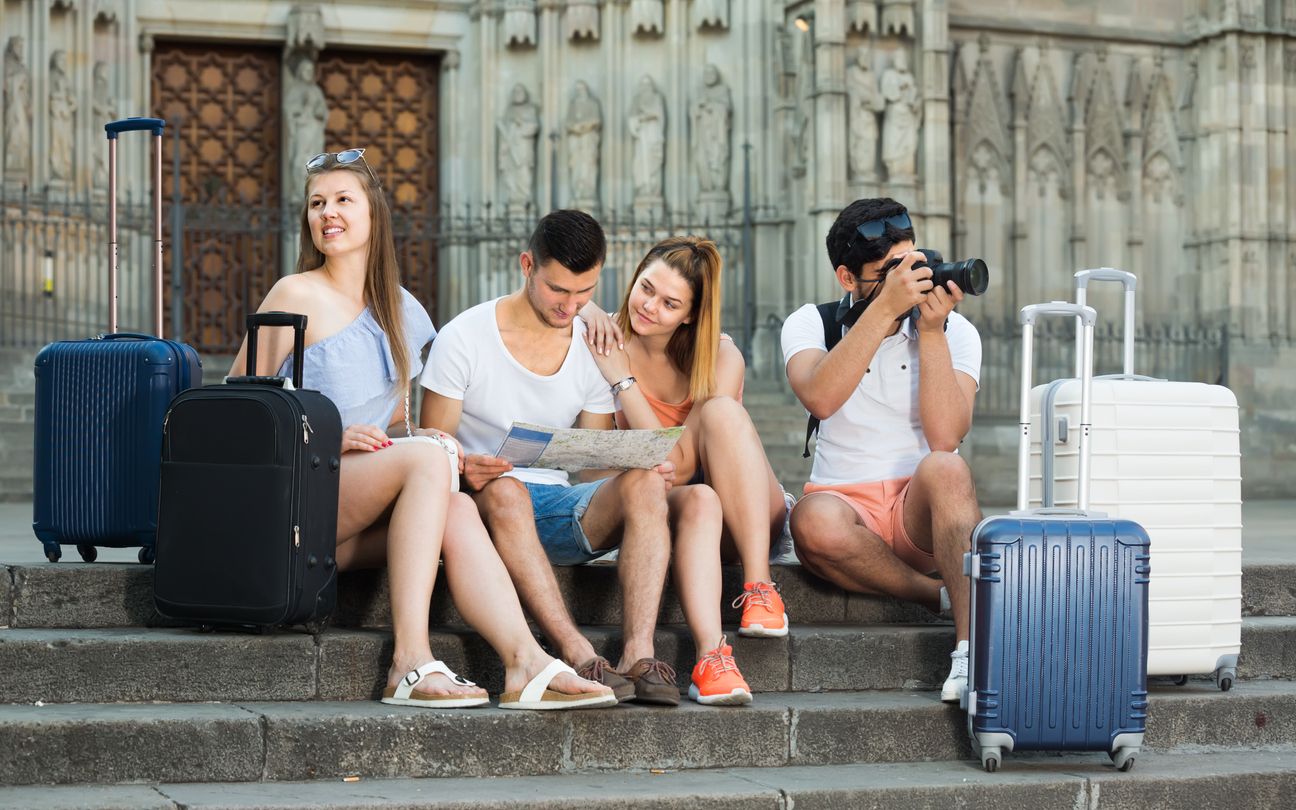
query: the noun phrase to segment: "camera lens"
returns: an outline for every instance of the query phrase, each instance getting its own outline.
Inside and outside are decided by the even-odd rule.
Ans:
[[[988,286],[989,275],[987,266],[983,260],[977,259],[970,259],[959,262],[937,264],[932,267],[933,272],[932,281],[935,286],[943,286],[946,282],[953,281],[965,294],[978,295],[984,293]]]

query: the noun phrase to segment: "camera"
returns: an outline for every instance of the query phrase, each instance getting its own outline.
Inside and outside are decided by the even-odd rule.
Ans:
[[[927,261],[916,263],[913,267],[929,267],[932,271],[932,281],[934,286],[943,286],[946,282],[953,281],[966,295],[982,295],[988,287],[989,276],[987,264],[982,259],[969,259],[957,262],[944,262],[940,253],[930,249],[919,249]]]

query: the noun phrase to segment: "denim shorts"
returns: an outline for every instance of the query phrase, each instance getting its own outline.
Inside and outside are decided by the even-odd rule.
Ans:
[[[596,481],[569,486],[529,483],[525,484],[530,495],[539,540],[551,563],[557,565],[576,565],[588,562],[609,553],[613,549],[593,550],[580,522],[595,492],[611,478],[605,478]]]

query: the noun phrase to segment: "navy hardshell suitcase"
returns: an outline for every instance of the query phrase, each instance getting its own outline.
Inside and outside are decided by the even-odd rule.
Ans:
[[[972,578],[969,689],[965,704],[972,743],[986,771],[996,771],[1006,750],[1106,751],[1120,770],[1131,768],[1145,733],[1147,706],[1149,540],[1146,531],[1135,522],[1087,511],[1094,309],[1080,305],[1057,302],[1022,308],[1023,360],[1017,511],[984,519],[975,529],[964,571]],[[1033,324],[1039,316],[1057,314],[1083,320],[1079,494],[1079,509],[1028,509],[1031,375]]]
[[[311,633],[322,628],[335,607],[337,567],[335,560],[342,426],[337,406],[320,391],[301,390],[306,316],[273,312],[248,315],[248,376],[227,378],[226,383],[183,391],[172,403],[164,423],[154,596],[157,609],[162,615],[200,625],[252,626],[305,625]],[[293,379],[251,376],[256,367],[257,329],[261,326],[294,326]]]
[[[83,560],[91,563],[97,556],[96,547],[140,547],[139,560],[148,564],[154,557],[162,421],[170,401],[178,392],[201,382],[201,361],[190,346],[161,338],[162,331],[161,158],[161,140],[166,122],[152,118],[130,118],[106,124],[109,155],[109,296],[108,333],[84,340],[60,341],[44,346],[35,359],[36,401],[34,441],[33,529],[51,563],[60,560],[63,545],[76,545]],[[153,263],[155,336],[117,332],[117,273],[116,146],[118,133],[145,129],[153,133],[154,227]]]

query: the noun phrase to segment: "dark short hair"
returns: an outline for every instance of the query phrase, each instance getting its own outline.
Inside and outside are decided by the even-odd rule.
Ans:
[[[552,212],[541,218],[531,236],[527,248],[538,268],[551,260],[556,261],[571,272],[579,274],[587,272],[602,264],[606,256],[606,240],[603,230],[597,221],[586,212],[572,209],[560,209]]]
[[[826,240],[827,253],[833,268],[845,265],[853,275],[859,275],[862,265],[883,259],[895,244],[916,239],[913,228],[898,229],[888,223],[882,235],[873,239],[867,239],[857,235],[857,229],[861,224],[894,216],[907,211],[906,207],[891,198],[870,198],[857,200],[842,210],[829,230]]]

